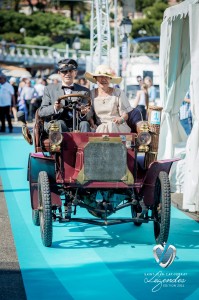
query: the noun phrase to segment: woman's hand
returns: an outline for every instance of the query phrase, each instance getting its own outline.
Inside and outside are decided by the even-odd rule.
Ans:
[[[125,121],[126,120],[122,117],[117,117],[113,119],[113,122],[119,125],[124,123]]]

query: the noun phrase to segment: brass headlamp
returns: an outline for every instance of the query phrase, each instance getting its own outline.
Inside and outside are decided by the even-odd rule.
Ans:
[[[149,146],[148,146],[151,142],[151,135],[149,133],[149,125],[147,121],[141,121],[137,123],[137,129],[138,133],[137,142],[139,146],[138,149],[139,152],[148,152],[149,150]]]
[[[63,137],[60,131],[59,125],[55,122],[52,122],[49,128],[49,134],[50,148],[52,152],[60,152],[62,140],[63,140]]]

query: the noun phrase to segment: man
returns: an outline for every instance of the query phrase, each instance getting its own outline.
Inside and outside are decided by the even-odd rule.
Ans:
[[[75,77],[76,79],[78,65],[76,61],[72,59],[65,59],[58,62],[58,73],[61,78],[61,82],[55,85],[51,84],[45,87],[41,106],[39,112],[39,116],[45,120],[45,125],[44,123],[45,130],[49,131],[48,130],[50,124],[48,123],[52,120],[57,120],[58,123],[62,132],[67,132],[71,126],[72,120],[71,112],[64,108],[66,100],[62,100],[59,104],[57,99],[62,96],[76,93],[83,94],[89,97],[91,92],[87,88],[74,83]],[[86,132],[90,131],[90,127],[88,121],[81,121],[79,125],[80,132]],[[83,100],[83,103],[86,104],[86,100]]]
[[[12,112],[14,117],[14,121],[16,122],[18,121],[17,114],[17,107],[18,91],[18,87],[16,83],[16,79],[15,77],[11,77],[9,81],[9,83],[13,86],[14,90],[14,93],[15,103],[12,103]]]
[[[21,100],[24,102],[25,106],[25,111],[26,121],[31,122],[33,122],[34,115],[33,114],[33,104],[35,100],[38,95],[37,92],[34,87],[33,87],[30,79],[26,79],[25,81],[25,85],[22,90],[20,96]]]
[[[2,74],[0,74],[0,115],[1,127],[0,132],[5,132],[5,117],[7,120],[9,128],[9,132],[12,133],[13,128],[11,120],[11,114],[10,116],[11,108],[12,104],[15,103],[14,90],[13,86],[9,83],[6,80],[6,76]]]
[[[35,89],[37,93],[37,97],[32,99],[33,111],[33,115],[35,115],[37,109],[41,106],[43,94],[44,94],[44,89],[47,84],[47,80],[44,78],[40,78],[36,81],[38,82],[34,85],[34,89]]]
[[[136,78],[137,80],[138,86],[139,84],[138,88],[140,91],[141,87],[142,83],[143,85],[143,79],[139,74]]]
[[[143,118],[141,113],[139,109],[137,108],[133,108],[133,110],[132,110],[128,113],[128,117],[127,124],[131,129],[132,134],[133,133],[137,133],[137,123],[144,120],[143,119]]]

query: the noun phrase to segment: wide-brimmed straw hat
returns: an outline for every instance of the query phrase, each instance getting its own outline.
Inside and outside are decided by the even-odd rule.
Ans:
[[[111,79],[110,82],[116,84],[120,84],[122,80],[122,78],[121,77],[117,77],[115,73],[109,66],[105,65],[99,65],[96,69],[94,73],[85,72],[85,78],[93,83],[95,83],[97,82],[95,77],[102,76],[103,76],[107,77]]]

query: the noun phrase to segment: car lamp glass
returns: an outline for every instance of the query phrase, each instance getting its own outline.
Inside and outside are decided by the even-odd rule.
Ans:
[[[55,122],[54,122],[50,125],[49,132],[49,137],[50,147],[52,152],[59,152],[61,148],[61,146],[60,146],[62,142],[63,138],[63,137],[60,131],[58,124]]]
[[[139,145],[149,145],[151,142],[151,135],[147,132],[142,132],[138,134],[137,141]]]
[[[63,139],[63,137],[61,133],[62,132],[51,131],[49,134],[49,139],[51,144],[54,145],[60,145]]]

